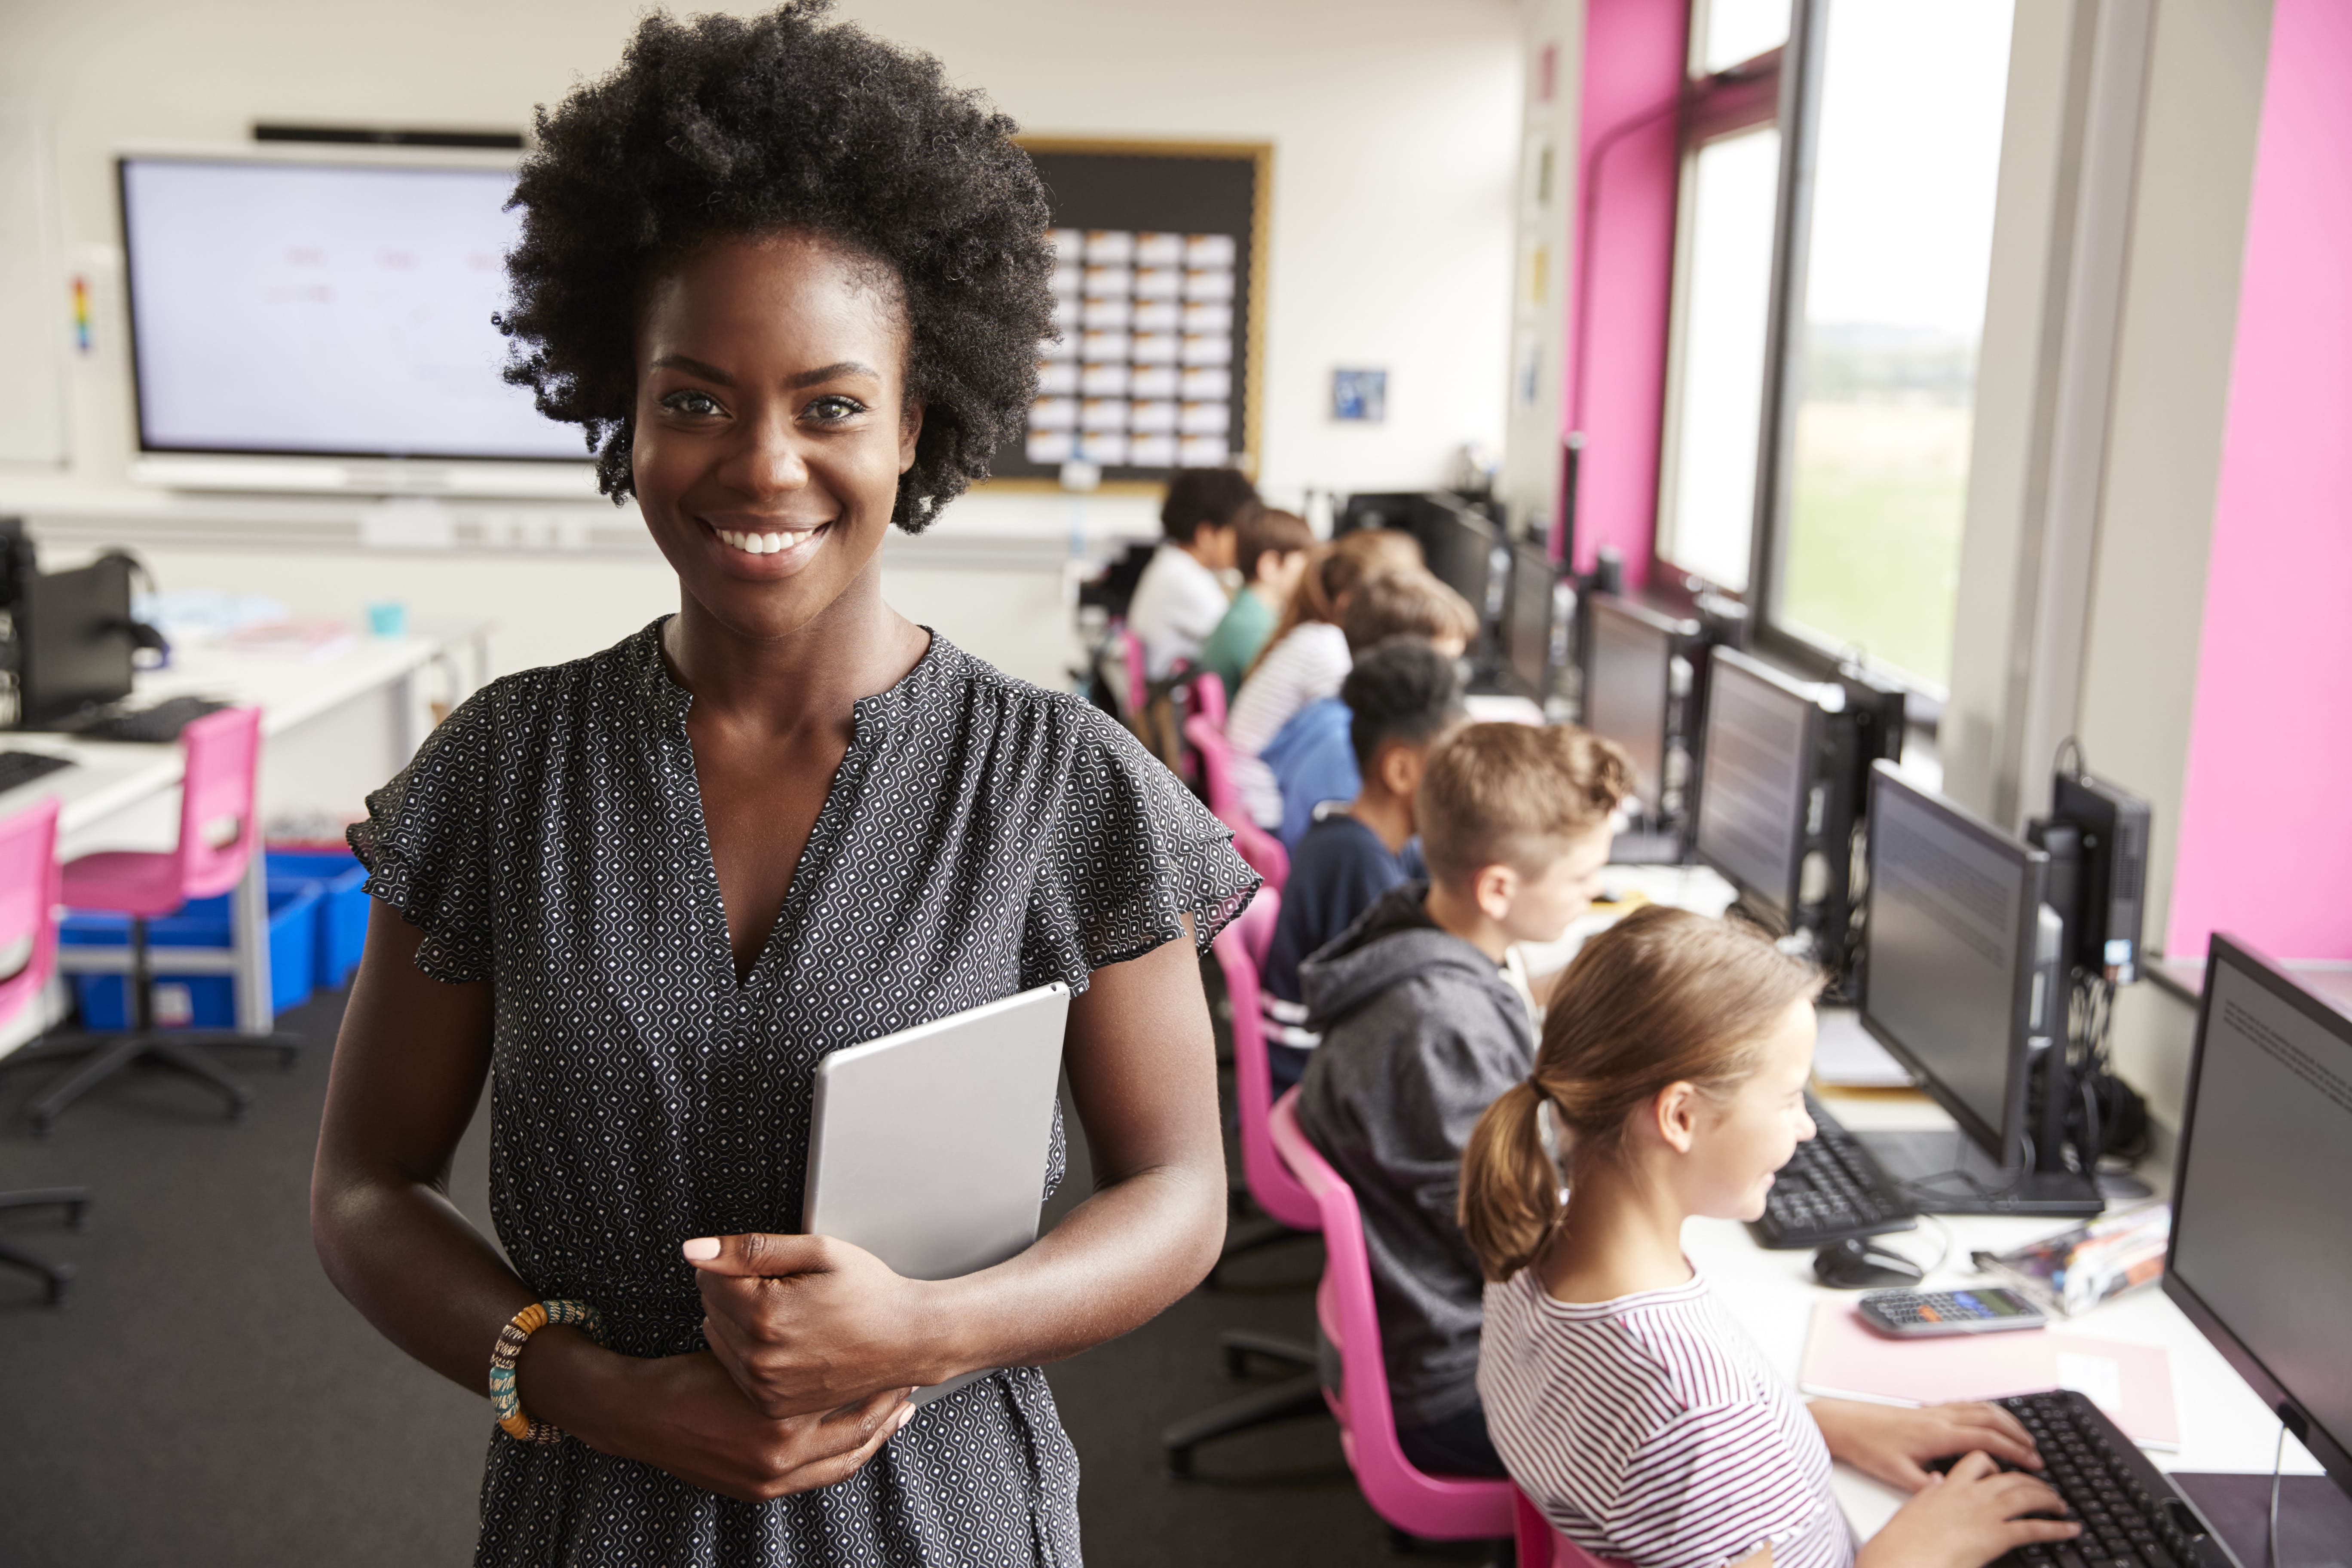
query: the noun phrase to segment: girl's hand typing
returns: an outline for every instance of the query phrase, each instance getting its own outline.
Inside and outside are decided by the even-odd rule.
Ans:
[[[1820,1398],[1808,1405],[1833,1458],[1904,1491],[1916,1493],[1928,1485],[1933,1476],[1922,1468],[1925,1461],[1978,1450],[2025,1469],[2039,1470],[2042,1463],[2027,1431],[2015,1416],[1998,1405],[1983,1403],[1956,1403],[1920,1408],[1906,1408]]]
[[[1981,1451],[1966,1454],[1945,1476],[1934,1477],[1858,1552],[1855,1568],[1981,1568],[2020,1545],[2071,1540],[2082,1532],[2079,1521],[2020,1517],[2031,1513],[2063,1514],[2063,1501],[2044,1482],[2022,1473],[2002,1471]]]

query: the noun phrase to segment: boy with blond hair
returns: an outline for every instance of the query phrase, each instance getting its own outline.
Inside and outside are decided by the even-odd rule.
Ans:
[[[1485,1109],[1531,1070],[1534,1021],[1504,970],[1512,943],[1556,942],[1591,902],[1611,847],[1612,813],[1633,786],[1630,762],[1615,745],[1580,730],[1481,722],[1462,728],[1430,752],[1415,798],[1428,880],[1398,886],[1299,970],[1309,1026],[1321,1035],[1300,1085],[1297,1116],[1303,1131],[1352,1188],[1362,1212],[1397,1433],[1407,1458],[1430,1473],[1501,1476],[1475,1384],[1484,1275],[1455,1215],[1461,1152]]]

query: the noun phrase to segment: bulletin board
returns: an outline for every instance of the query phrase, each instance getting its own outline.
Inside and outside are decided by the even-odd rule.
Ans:
[[[1000,483],[1057,483],[1065,461],[1094,462],[1107,484],[1158,484],[1177,468],[1234,466],[1255,471],[1261,417],[1265,287],[1272,151],[1270,144],[1023,138],[1046,187],[1053,212],[1057,342],[1040,344],[1040,392],[1024,431],[996,453],[992,471]]]

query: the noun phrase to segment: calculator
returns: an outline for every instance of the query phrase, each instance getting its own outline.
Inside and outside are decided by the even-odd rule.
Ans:
[[[1946,1291],[1882,1290],[1864,1294],[1857,1304],[1864,1321],[1878,1332],[1897,1337],[1921,1337],[2040,1328],[2047,1322],[2044,1314],[2028,1300],[2009,1289],[1982,1287]]]

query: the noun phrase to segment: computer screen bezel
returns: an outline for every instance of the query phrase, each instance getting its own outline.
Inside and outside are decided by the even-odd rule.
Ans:
[[[1586,608],[1594,617],[1586,642],[1582,721],[1586,729],[1601,733],[1591,721],[1592,700],[1599,684],[1596,679],[1601,620],[1612,614],[1664,638],[1665,647],[1655,707],[1659,777],[1650,782],[1648,795],[1636,788],[1643,810],[1654,816],[1663,810],[1665,761],[1672,739],[1673,663],[1678,642],[1685,635],[1683,625],[1665,616],[1618,595],[1595,591],[1586,596]]]
[[[1505,600],[1505,616],[1499,637],[1499,663],[1531,698],[1540,702],[1548,698],[1556,677],[1552,647],[1558,615],[1556,595],[1560,574],[1546,545],[1537,540],[1520,540],[1510,544],[1510,575]],[[1540,672],[1531,679],[1518,661],[1518,641],[1525,628],[1518,622],[1527,584],[1522,581],[1522,573],[1533,573],[1543,590],[1541,635],[1542,655]]]
[[[1868,881],[1864,896],[1864,946],[1857,1013],[1865,1029],[1911,1073],[1917,1086],[1948,1113],[1979,1148],[2006,1169],[2025,1164],[2032,1002],[2041,906],[2046,896],[2048,856],[1940,795],[1904,780],[1893,764],[1882,760],[1873,764],[1868,806]],[[1880,872],[1881,838],[1876,830],[1881,792],[1892,788],[1939,813],[1966,835],[2018,860],[2025,869],[2019,909],[2002,1124],[1993,1128],[1940,1079],[1872,1010],[1873,971],[1868,948],[1876,921],[1876,903],[1883,883]]]
[[[2197,1105],[2218,970],[2225,961],[2234,963],[2247,977],[2317,1026],[2339,1036],[2352,1036],[2352,1020],[2295,982],[2267,957],[2235,938],[2216,931],[2210,939],[2191,1049],[2169,1193],[2173,1216],[2161,1286],[2164,1292],[2274,1414],[2292,1410],[2297,1436],[2340,1489],[2352,1496],[2352,1453],[2344,1446],[2352,1434],[2335,1435],[2315,1425],[2304,1406],[2178,1271],[2177,1260],[2185,1196],[2184,1184],[2195,1131]]]
[[[197,445],[162,442],[151,436],[142,368],[139,300],[134,260],[134,218],[130,191],[130,168],[133,163],[245,167],[262,166],[482,174],[518,171],[522,154],[506,151],[406,146],[381,148],[338,143],[316,148],[274,142],[258,148],[122,148],[114,153],[114,192],[121,244],[128,370],[134,435],[139,453],[163,458],[415,460],[436,465],[530,465],[554,471],[588,468],[584,457],[498,450],[412,451],[383,447],[351,449],[254,444]]]
[[[1697,798],[1692,815],[1693,852],[1747,895],[1772,900],[1764,911],[1779,920],[1782,933],[1792,928],[1801,910],[1801,889],[1805,846],[1821,741],[1822,710],[1817,695],[1809,686],[1732,647],[1718,646],[1709,649],[1705,726],[1698,752]],[[1719,711],[1714,685],[1717,667],[1726,662],[1739,674],[1756,679],[1783,695],[1804,710],[1801,767],[1805,777],[1799,792],[1796,814],[1787,826],[1790,837],[1789,876],[1786,887],[1777,890],[1751,887],[1708,851],[1704,840],[1707,793],[1714,785],[1712,761],[1713,729]]]

